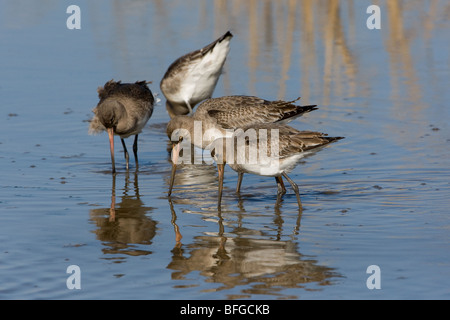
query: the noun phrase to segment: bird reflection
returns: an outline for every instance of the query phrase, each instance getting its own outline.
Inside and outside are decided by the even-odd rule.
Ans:
[[[295,236],[299,232],[301,212],[297,218],[295,227],[288,238],[283,230],[282,203],[275,207],[272,225],[262,231],[259,225],[252,228],[251,222],[247,224],[244,220],[250,212],[245,212],[244,201],[240,204],[241,208],[235,215],[236,219],[230,221],[231,213],[227,212],[225,219],[220,210],[217,216],[217,232],[213,233],[210,231],[194,238],[191,244],[181,244],[180,224],[174,224],[177,218],[175,207],[169,198],[175,232],[175,246],[172,252],[172,260],[166,268],[173,270],[172,280],[184,280],[189,279],[189,274],[198,272],[206,278],[206,282],[219,284],[213,291],[217,291],[239,287],[243,288],[241,293],[235,297],[249,296],[253,294],[277,294],[286,288],[302,288],[310,282],[320,286],[333,285],[335,278],[342,277],[333,268],[321,266],[309,255],[304,257],[298,250],[298,245]],[[276,233],[274,237],[272,230]]]
[[[174,209],[173,204],[170,198],[169,199],[169,203],[172,216],[171,222],[174,227],[175,237],[175,248],[181,248],[181,242],[182,236],[179,230],[179,228],[177,224],[176,223],[177,217]]]
[[[91,209],[90,214],[91,219],[98,228],[94,231],[98,240],[102,241],[105,247],[102,251],[106,254],[116,254],[120,253],[134,256],[139,255],[147,255],[152,253],[146,246],[144,250],[141,245],[150,245],[156,233],[156,225],[158,224],[147,215],[154,208],[145,206],[139,194],[138,177],[137,172],[134,173],[134,180],[131,185],[130,181],[128,170],[125,176],[125,183],[120,197],[118,203],[116,203],[116,175],[112,175],[112,185],[111,204],[109,208],[105,208]]]

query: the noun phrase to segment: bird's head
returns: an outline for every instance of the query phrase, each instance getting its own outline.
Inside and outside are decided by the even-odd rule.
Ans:
[[[116,128],[121,118],[123,118],[125,111],[123,104],[116,100],[111,99],[107,99],[107,100],[100,102],[97,108],[97,116],[102,124],[107,128]]]
[[[188,116],[175,116],[168,124],[166,130],[167,135],[173,145],[177,144],[183,141],[183,140],[187,141],[191,141],[191,136],[190,132],[188,128],[189,121]]]

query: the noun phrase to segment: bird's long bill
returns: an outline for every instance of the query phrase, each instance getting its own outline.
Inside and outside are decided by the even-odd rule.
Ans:
[[[176,144],[174,144],[172,150],[172,168],[168,196],[171,196],[172,191],[175,177],[177,163],[179,155],[180,148],[180,144],[178,143]]]
[[[221,203],[222,193],[223,189],[224,171],[224,165],[223,163],[221,164],[217,164],[219,180],[218,195],[218,206],[220,209]]]
[[[114,173],[116,172],[115,167],[114,150],[114,133],[113,128],[108,128],[107,131],[109,136],[110,148],[111,155],[112,167],[112,173]]]

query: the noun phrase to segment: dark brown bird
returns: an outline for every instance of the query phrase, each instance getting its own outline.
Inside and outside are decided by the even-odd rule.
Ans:
[[[89,134],[96,134],[106,130],[109,136],[112,166],[112,172],[116,173],[114,155],[114,135],[120,136],[124,151],[127,171],[129,166],[129,156],[124,139],[135,134],[133,149],[137,169],[138,163],[137,151],[138,149],[138,136],[152,115],[154,102],[154,97],[148,86],[146,81],[138,81],[134,83],[121,83],[121,81],[110,80],[104,86],[97,89],[100,100],[93,112],[95,114],[90,123]]]

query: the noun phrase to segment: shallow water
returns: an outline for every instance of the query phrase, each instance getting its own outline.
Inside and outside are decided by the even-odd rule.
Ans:
[[[0,72],[0,171],[0,299],[445,299],[450,299],[449,210],[450,203],[449,52],[449,4],[445,1],[409,3],[398,1],[381,2],[381,30],[367,29],[367,1],[264,1],[76,1],[81,9],[81,30],[66,29],[67,7],[73,2],[50,1],[0,1]],[[319,104],[319,109],[291,123],[294,128],[321,131],[346,138],[305,159],[290,175],[299,184],[304,211],[300,212],[291,188],[277,206],[275,179],[245,175],[240,196],[234,192],[238,175],[227,167],[222,212],[217,211],[217,173],[214,165],[184,165],[178,171],[172,200],[167,195],[171,166],[165,129],[168,118],[158,84],[168,66],[175,58],[210,42],[230,29],[234,35],[225,68],[214,95],[247,94],[272,99],[294,99],[301,95],[303,104]],[[117,176],[112,176],[107,135],[89,136],[87,130],[92,108],[97,104],[96,88],[112,78],[124,81],[148,80],[161,100],[139,140],[140,169],[126,171],[120,148],[116,149]],[[79,265],[81,272],[81,289],[69,290],[66,284],[69,265]],[[369,265],[379,265],[381,289],[367,289]]]

